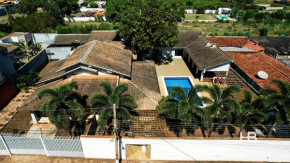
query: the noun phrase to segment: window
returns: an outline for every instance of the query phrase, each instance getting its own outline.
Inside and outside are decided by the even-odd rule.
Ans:
[[[151,145],[147,144],[142,144],[144,145],[138,144],[127,144],[126,147],[126,158],[129,159],[151,159]]]

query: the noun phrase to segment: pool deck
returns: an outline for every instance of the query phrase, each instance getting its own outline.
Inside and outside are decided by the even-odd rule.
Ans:
[[[212,85],[212,83],[206,82],[200,82],[199,79],[194,77],[188,68],[186,64],[182,58],[173,58],[173,60],[171,63],[164,65],[156,65],[156,69],[158,80],[160,91],[162,96],[165,96],[165,89],[163,83],[162,76],[177,76],[175,77],[182,76],[189,76],[194,83],[192,84],[208,85]],[[204,92],[201,92],[200,95],[203,96],[208,96],[208,94]]]

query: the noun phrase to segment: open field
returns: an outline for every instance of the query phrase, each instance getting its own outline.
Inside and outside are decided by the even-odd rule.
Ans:
[[[178,23],[179,29],[180,30],[186,30],[190,31],[191,30],[196,31],[200,31],[205,35],[217,34],[218,35],[224,35],[224,33],[240,33],[238,32],[248,33],[248,32],[253,36],[259,36],[259,29],[263,26],[262,24],[254,23],[250,23],[232,22],[225,23],[219,22],[213,22],[215,23],[209,22],[180,22],[182,23]],[[276,25],[272,26],[268,26],[269,28],[268,36],[278,36],[282,33],[285,33],[286,35],[290,35],[290,27],[283,27]]]
[[[185,20],[196,20],[196,16],[199,16],[198,20],[215,20],[217,19],[212,16],[213,15],[207,14],[185,14]]]

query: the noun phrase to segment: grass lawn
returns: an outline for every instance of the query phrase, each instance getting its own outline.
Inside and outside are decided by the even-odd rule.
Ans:
[[[213,15],[207,14],[185,14],[185,20],[196,20],[196,16],[199,16],[199,19],[197,20],[215,20],[217,19],[212,16]]]
[[[252,37],[253,36],[259,36],[259,29],[264,25],[255,23],[250,23],[244,24],[240,22],[233,22],[225,23],[217,22],[213,23],[201,22],[182,22],[178,24],[179,28],[179,30],[185,30],[192,31],[190,30],[196,31],[200,31],[205,35],[215,34],[220,35],[224,35],[224,33],[236,33],[241,32],[245,33],[250,32]],[[283,32],[289,35],[290,33],[290,27],[281,27],[277,26],[273,25],[275,26],[268,26],[269,28],[268,36],[279,36],[280,34],[278,33],[282,31],[283,30],[287,32]]]

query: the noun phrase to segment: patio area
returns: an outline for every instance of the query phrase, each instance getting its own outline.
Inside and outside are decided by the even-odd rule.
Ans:
[[[180,57],[180,58],[175,57],[171,63],[164,65],[156,65],[156,69],[158,80],[160,91],[162,96],[166,96],[166,95],[162,79],[163,76],[177,76],[175,77],[181,76],[185,76],[191,78],[191,80],[195,83],[193,84],[208,85],[212,85],[212,83],[210,82],[205,82],[207,81],[200,82],[198,78],[194,77],[194,76],[188,68],[188,67],[184,61],[183,58]],[[201,92],[202,97],[203,96],[207,96],[207,94],[203,92]]]

